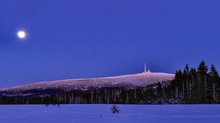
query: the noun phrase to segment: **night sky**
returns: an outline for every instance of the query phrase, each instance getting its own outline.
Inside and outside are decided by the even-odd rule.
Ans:
[[[5,87],[45,80],[52,80],[72,78],[82,78],[119,75],[124,74],[129,74],[142,72],[144,63],[153,71],[173,73],[180,68],[182,69],[187,62],[191,66],[196,67],[202,59],[209,65],[213,62],[219,70],[220,66],[220,58],[219,54],[220,38],[220,0],[120,0],[0,0],[0,87]],[[18,30],[24,30],[27,34],[26,39],[19,39],[16,34]]]

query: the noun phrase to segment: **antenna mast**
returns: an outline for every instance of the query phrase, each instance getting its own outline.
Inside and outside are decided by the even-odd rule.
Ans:
[[[144,64],[144,73],[148,72],[147,71],[146,68],[146,64]]]

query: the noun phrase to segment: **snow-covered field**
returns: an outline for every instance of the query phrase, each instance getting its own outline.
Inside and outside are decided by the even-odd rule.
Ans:
[[[220,105],[117,105],[121,111],[119,114],[113,114],[110,109],[112,105],[61,105],[60,107],[52,106],[47,107],[44,105],[0,105],[0,123],[220,123]]]

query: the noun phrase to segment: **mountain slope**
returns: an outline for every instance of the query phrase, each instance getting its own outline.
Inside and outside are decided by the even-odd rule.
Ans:
[[[145,86],[159,82],[168,81],[173,79],[174,78],[174,74],[162,73],[158,73],[144,72],[146,73],[141,73],[128,75],[124,75],[111,77],[91,78],[83,79],[70,79],[62,80],[50,81],[46,81],[23,85],[10,88],[1,89],[0,91],[9,92],[15,92],[31,90],[36,90],[55,89],[61,89],[66,91],[75,90],[86,90],[89,88],[111,87],[125,87],[127,88],[139,86]]]

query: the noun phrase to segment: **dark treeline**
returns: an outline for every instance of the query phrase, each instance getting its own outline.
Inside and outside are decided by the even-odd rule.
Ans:
[[[172,99],[179,100],[184,103],[195,104],[200,104],[215,103],[219,103],[220,95],[220,80],[218,72],[213,64],[211,66],[209,70],[204,61],[203,61],[199,64],[198,68],[189,68],[188,64],[187,63],[183,71],[179,70],[175,73],[175,78],[171,83],[169,87],[169,92],[168,92]]]
[[[29,92],[21,92],[21,94],[15,94],[11,93],[5,92],[0,93],[0,104],[47,104],[45,105],[54,104],[178,104],[182,103],[187,104],[203,104],[220,103],[220,79],[217,71],[212,64],[209,70],[204,61],[202,61],[197,68],[190,68],[187,64],[183,71],[179,70],[175,73],[175,77],[172,81],[166,82],[157,83],[144,87],[129,88],[121,87],[110,87],[94,88],[90,88],[86,90],[75,90],[67,91],[58,89],[36,90],[32,90]],[[33,95],[24,96],[26,93],[33,93]],[[12,96],[16,95],[18,96]]]
[[[110,87],[96,88],[85,90],[73,90],[68,92],[56,93],[45,96],[40,95],[30,96],[1,96],[0,101],[1,104],[48,104],[46,105],[53,104],[161,104],[166,102],[163,100],[163,89],[161,85],[161,83],[157,83],[144,87],[140,87],[128,89],[123,87]]]

